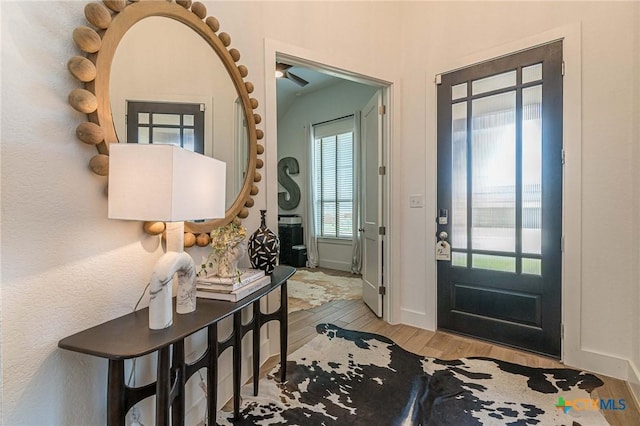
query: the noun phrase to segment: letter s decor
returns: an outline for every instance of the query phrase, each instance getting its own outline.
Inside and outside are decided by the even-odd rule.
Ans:
[[[301,196],[300,189],[296,182],[291,178],[287,172],[287,168],[289,173],[293,175],[299,173],[299,164],[295,157],[284,157],[278,163],[278,181],[286,190],[286,192],[278,192],[278,204],[281,209],[286,210],[290,210],[294,209],[299,205]],[[289,195],[287,200],[287,193],[288,191]]]

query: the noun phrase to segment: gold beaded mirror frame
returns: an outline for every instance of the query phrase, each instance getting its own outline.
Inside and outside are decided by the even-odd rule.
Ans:
[[[167,1],[163,0],[144,0],[133,2],[122,0],[104,0],[87,4],[83,10],[89,25],[76,28],[73,33],[73,40],[85,55],[72,57],[68,62],[68,69],[75,78],[84,84],[84,88],[78,88],[71,91],[68,98],[69,102],[74,109],[88,115],[88,121],[77,126],[76,135],[80,141],[96,146],[98,152],[89,162],[92,172],[102,176],[108,176],[109,144],[118,142],[113,120],[110,101],[110,87],[111,66],[117,46],[129,28],[144,18],[155,16],[171,18],[186,25],[202,37],[217,54],[231,78],[243,107],[248,135],[248,165],[243,185],[236,199],[226,211],[225,218],[199,223],[185,222],[185,246],[199,245],[206,246],[209,240],[204,236],[215,227],[223,226],[233,221],[238,223],[249,215],[249,209],[254,203],[253,197],[258,193],[258,187],[254,184],[262,179],[257,169],[263,168],[263,161],[257,157],[264,152],[264,147],[256,142],[264,137],[263,131],[255,127],[261,122],[261,116],[253,111],[258,108],[258,101],[250,96],[254,89],[252,82],[243,80],[248,76],[247,66],[235,64],[240,60],[240,52],[235,48],[230,48],[231,40],[229,34],[220,31],[219,21],[213,16],[208,17],[205,4],[188,0]],[[155,235],[163,232],[166,226],[161,222],[148,222],[143,225],[146,232]]]

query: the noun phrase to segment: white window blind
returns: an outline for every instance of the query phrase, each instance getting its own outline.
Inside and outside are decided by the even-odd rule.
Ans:
[[[354,123],[353,116],[348,117],[313,126],[314,135],[313,142],[315,164],[313,174],[315,181],[315,214],[316,228],[318,237],[351,239],[353,235],[353,179]]]

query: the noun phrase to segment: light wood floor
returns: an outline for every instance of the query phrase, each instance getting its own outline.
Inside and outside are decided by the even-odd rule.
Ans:
[[[567,367],[556,360],[473,339],[442,332],[432,332],[405,325],[390,325],[377,318],[361,300],[350,301],[342,300],[328,303],[310,310],[294,312],[289,315],[289,355],[316,336],[315,325],[322,323],[331,323],[344,328],[376,333],[387,337],[409,351],[419,354],[444,359],[452,359],[476,356],[490,357],[533,367],[554,368],[562,368]],[[631,426],[640,426],[640,412],[625,382],[605,376],[598,375],[606,384],[594,391],[591,398],[616,399],[625,398],[627,408],[623,411],[605,410],[604,415],[612,425]],[[269,358],[261,370],[262,375],[271,370],[278,362],[279,356]]]

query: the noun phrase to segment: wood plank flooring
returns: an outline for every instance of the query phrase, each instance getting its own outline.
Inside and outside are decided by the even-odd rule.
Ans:
[[[328,303],[309,310],[294,312],[289,315],[289,355],[316,336],[315,325],[322,323],[331,323],[344,328],[375,333],[388,337],[405,349],[418,354],[445,359],[452,359],[475,356],[484,356],[534,367],[555,368],[567,367],[556,360],[517,350],[469,338],[438,331],[433,332],[405,325],[390,325],[377,318],[361,300],[341,300]],[[606,384],[595,391],[592,398],[616,399],[625,398],[627,410],[620,411],[604,410],[604,414],[611,425],[640,426],[640,412],[625,382],[620,380],[598,375]],[[261,369],[261,377],[278,363],[279,355],[268,359]]]

